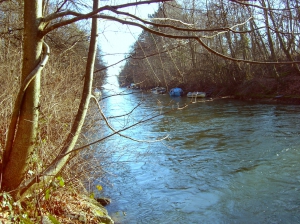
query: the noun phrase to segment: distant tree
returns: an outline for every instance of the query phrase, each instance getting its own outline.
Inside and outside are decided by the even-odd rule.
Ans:
[[[297,22],[297,3],[292,1],[266,0],[250,2],[246,1],[229,1],[217,0],[206,2],[195,0],[185,0],[178,3],[174,1],[163,5],[153,16],[153,22],[160,23],[151,29],[159,32],[154,34],[150,31],[143,32],[135,45],[134,52],[142,61],[135,60],[135,63],[127,63],[123,68],[131,71],[131,74],[136,74],[135,69],[147,71],[140,74],[139,80],[148,80],[148,86],[157,85],[157,80],[166,87],[180,85],[192,91],[196,88],[208,89],[214,86],[227,87],[232,90],[239,84],[256,76],[281,77],[280,72],[289,70],[288,74],[299,74],[299,53],[294,49],[299,41],[295,34],[299,29]],[[170,36],[183,41],[169,40]],[[156,35],[163,37],[157,38],[151,38]],[[152,62],[150,67],[148,62]],[[159,35],[163,33],[168,35]],[[153,54],[155,48],[156,54]]]

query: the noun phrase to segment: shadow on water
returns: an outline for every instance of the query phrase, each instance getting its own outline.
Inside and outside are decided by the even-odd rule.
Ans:
[[[300,196],[299,192],[300,176],[300,128],[300,106],[257,104],[232,100],[201,101],[194,103],[190,103],[190,99],[183,97],[171,98],[167,95],[158,95],[135,93],[135,94],[113,97],[105,102],[105,112],[109,117],[129,113],[137,104],[141,104],[128,116],[109,120],[114,127],[121,128],[146,118],[173,108],[173,112],[123,132],[123,134],[139,139],[154,140],[168,135],[167,139],[162,142],[149,143],[143,142],[134,142],[116,135],[105,142],[106,147],[111,149],[111,159],[117,166],[107,171],[114,174],[108,177],[113,187],[105,187],[104,195],[112,198],[112,203],[107,207],[110,213],[117,223],[300,223]],[[176,109],[188,104],[187,108],[180,110]]]

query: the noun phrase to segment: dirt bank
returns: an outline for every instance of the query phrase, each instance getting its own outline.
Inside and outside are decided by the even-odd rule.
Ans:
[[[230,87],[226,87],[220,88],[215,90],[212,96],[216,97],[221,96],[226,96],[230,95],[237,99],[246,100],[256,101],[270,103],[298,104],[300,104],[300,76],[288,76],[280,78],[256,78],[246,81],[238,86]]]

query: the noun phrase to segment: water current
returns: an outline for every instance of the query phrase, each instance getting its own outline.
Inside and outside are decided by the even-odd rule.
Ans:
[[[135,126],[121,133],[141,142],[115,135],[104,142],[105,147],[109,149],[110,161],[113,165],[107,169],[109,182],[104,188],[103,194],[113,200],[107,208],[115,222],[124,224],[141,223],[151,224],[188,223],[300,223],[300,105],[263,104],[239,101],[231,99],[207,100],[192,100],[186,97],[172,98],[167,95],[157,95],[139,92],[126,95],[126,91],[121,95],[110,97],[102,101],[105,114],[109,117],[117,116],[108,120],[115,129],[119,130],[156,115],[161,115],[153,119]],[[111,130],[106,130],[108,135]]]

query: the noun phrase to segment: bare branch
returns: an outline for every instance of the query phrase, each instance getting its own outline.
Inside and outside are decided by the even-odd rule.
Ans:
[[[195,27],[195,24],[192,24],[186,23],[180,20],[169,18],[151,18],[151,20],[166,21],[170,21],[179,23],[185,26],[191,27]]]
[[[167,24],[164,24],[154,23],[147,20],[142,19],[139,17],[132,14],[116,10],[112,8],[109,10],[119,15],[124,15],[130,17],[128,18],[122,19],[124,20],[131,19],[132,18],[145,24],[155,26],[155,27],[170,28],[175,30],[193,32],[204,32],[223,31],[231,31],[236,33],[240,33],[239,31],[235,31],[233,30],[229,27],[216,28],[210,29],[203,29],[189,28],[179,27]],[[157,18],[153,20],[164,20],[168,21],[168,20],[172,21],[176,21],[179,22],[179,20],[175,20],[168,18]],[[186,26],[190,27],[194,25],[192,24],[183,23],[181,20],[180,23],[185,25]],[[243,31],[243,33],[249,33],[253,31],[254,30],[250,30],[246,31]],[[97,17],[100,18],[102,17]]]
[[[94,96],[92,96],[92,97],[96,103],[96,104],[103,119],[108,127],[115,133],[122,137],[129,139],[133,141],[140,142],[152,143],[164,140],[164,139],[168,138],[169,135],[166,136],[160,139],[156,140],[140,140],[132,138],[132,137],[121,134],[121,133],[114,129],[108,121],[101,108],[96,97]]]
[[[137,57],[136,58],[133,54],[129,56],[124,58],[125,59],[120,60],[117,62],[104,67],[95,71],[94,72],[94,73],[102,71],[108,69],[108,68],[118,64],[124,61],[125,61],[130,58],[139,60],[140,59],[144,59],[148,57],[150,57],[163,53],[174,50],[184,45],[180,44],[178,44],[178,45],[174,47],[167,50],[156,52],[153,53],[148,55]]]
[[[234,28],[238,26],[241,26],[245,24],[250,20],[254,18],[252,17],[250,17],[250,18],[245,21],[245,22],[238,24],[236,24],[230,28],[228,29],[231,31],[233,31]],[[223,31],[221,32],[217,32],[219,33],[209,36],[201,36],[204,38],[212,38],[219,35],[224,33],[229,31]]]
[[[244,1],[233,0],[229,0],[229,1],[237,3],[241,5],[248,6],[250,6],[265,10],[274,11],[284,11],[294,9],[299,9],[300,7],[290,8],[281,8],[283,9],[277,8],[270,8],[261,6],[254,4],[247,3]]]
[[[67,16],[75,16],[74,18],[70,19],[60,22],[54,24],[45,29],[45,30],[41,31],[41,35],[45,35],[51,31],[57,28],[76,22],[85,19],[93,18],[92,17],[100,12],[107,10],[111,11],[115,11],[118,9],[134,6],[164,2],[171,1],[173,0],[153,0],[151,1],[145,1],[130,3],[120,5],[112,6],[106,6],[98,8],[98,9],[86,14],[82,14],[74,11],[69,10],[64,12],[56,13],[51,14],[43,18],[42,22],[46,24],[55,19]]]
[[[90,143],[80,147],[73,150],[71,151],[74,152],[75,152],[83,149],[90,146],[98,143],[119,133],[129,129],[140,124],[145,123],[158,117],[169,113],[175,110],[176,109],[171,109],[165,112],[161,113],[160,113],[151,117],[140,121],[129,126],[112,133],[112,134],[106,136],[102,138]],[[70,151],[69,153],[71,153]],[[63,156],[65,156],[64,154]]]
[[[149,32],[157,35],[175,39],[191,39],[195,40],[201,45],[208,51],[212,53],[225,59],[232,60],[230,61],[242,62],[252,64],[300,64],[300,61],[296,61],[278,62],[268,62],[256,61],[240,59],[235,58],[227,56],[216,51],[207,46],[198,36],[184,35],[173,35],[154,30],[145,26],[141,24],[129,21],[124,20],[111,16],[103,15],[99,15],[98,18],[106,19],[116,21],[120,23],[134,26],[139,27]]]

